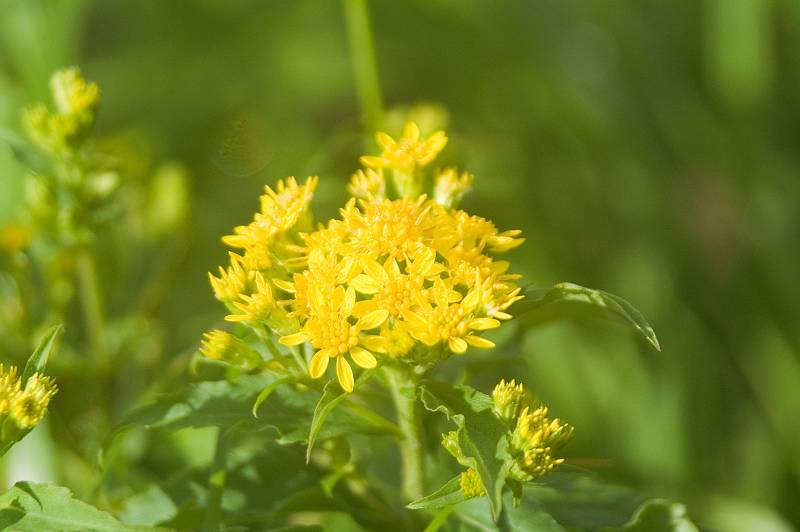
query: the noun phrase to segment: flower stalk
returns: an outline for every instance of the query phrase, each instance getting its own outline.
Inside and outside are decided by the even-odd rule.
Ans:
[[[405,437],[399,441],[402,469],[402,492],[405,499],[410,502],[425,496],[425,479],[426,475],[424,457],[424,436],[419,405],[416,399],[416,389],[420,379],[409,366],[384,366],[390,391],[396,408],[398,426]]]

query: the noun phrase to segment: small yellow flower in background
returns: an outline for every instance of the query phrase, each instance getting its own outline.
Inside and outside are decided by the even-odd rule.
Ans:
[[[348,188],[350,195],[356,198],[374,201],[380,201],[386,198],[386,184],[382,169],[375,170],[371,168],[365,170],[358,170],[351,178]]]
[[[407,172],[413,171],[416,166],[422,167],[432,162],[447,143],[448,139],[443,131],[437,131],[426,139],[421,139],[419,129],[416,123],[410,122],[404,127],[403,136],[397,141],[386,133],[380,132],[376,134],[376,141],[383,151],[380,156],[362,156],[360,160],[365,166],[373,168],[391,168]]]
[[[31,243],[33,234],[31,228],[25,225],[13,223],[0,227],[0,249],[9,255],[12,255],[29,247]]]
[[[448,208],[456,207],[464,196],[470,191],[473,179],[473,175],[466,173],[459,175],[455,168],[447,168],[436,177],[434,189],[434,198],[436,202]]]
[[[478,474],[474,469],[470,468],[460,474],[459,480],[460,488],[464,495],[469,498],[478,497],[485,495],[485,490]]]
[[[52,114],[45,105],[40,103],[26,109],[23,118],[23,124],[32,140],[41,148],[48,152],[70,151],[81,140],[94,124],[96,111],[100,101],[100,92],[96,83],[85,81],[77,67],[55,72],[51,79],[51,89],[56,109]]]
[[[416,124],[408,123],[400,141],[380,132],[377,137],[383,151],[380,157],[361,157],[367,167],[353,174],[348,189],[353,196],[340,211],[339,217],[309,232],[308,206],[318,179],[310,177],[303,186],[288,177],[261,197],[261,208],[249,225],[237,227],[223,242],[244,252],[232,255],[229,267],[210,279],[216,296],[232,311],[225,319],[257,328],[268,326],[287,347],[309,343],[316,351],[308,364],[311,377],[320,378],[326,371],[331,358],[336,358],[336,373],[343,390],[352,391],[355,379],[350,360],[363,369],[376,368],[379,355],[411,365],[430,364],[473,347],[489,348],[495,345],[481,335],[511,317],[507,309],[522,297],[515,283],[519,276],[508,273],[509,262],[495,260],[494,255],[512,249],[523,242],[519,231],[499,231],[490,221],[453,208],[469,188],[473,177],[450,168],[427,177],[424,171],[448,141],[441,130],[422,140]],[[391,171],[395,186],[389,191],[383,170]],[[433,199],[419,188],[425,183],[432,183]]]
[[[27,381],[24,388],[12,396],[10,400],[9,411],[10,416],[20,429],[31,429],[44,417],[51,398],[57,393],[57,388],[52,378],[45,376],[35,372]]]
[[[258,367],[261,363],[261,358],[259,354],[233,335],[227,332],[219,330],[214,330],[204,334],[199,351],[206,357],[212,360],[222,361],[234,365],[241,366],[247,369],[252,369]]]
[[[100,100],[100,90],[96,83],[86,81],[81,75],[80,70],[75,66],[55,73],[51,80],[51,88],[57,110],[61,115],[73,115],[88,112],[93,112]]]

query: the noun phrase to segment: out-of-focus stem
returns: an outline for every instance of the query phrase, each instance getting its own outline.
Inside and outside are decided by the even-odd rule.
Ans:
[[[84,247],[79,249],[76,255],[78,279],[84,315],[84,319],[86,330],[95,360],[104,360],[106,356],[104,337],[104,319],[102,299],[100,293],[95,258],[90,249]]]
[[[211,469],[208,480],[208,496],[206,510],[202,530],[205,532],[215,532],[220,530],[221,518],[221,505],[226,479],[226,455],[227,457],[226,438],[229,432],[221,426],[218,431],[215,453]]]
[[[343,0],[345,19],[355,80],[364,127],[371,132],[377,131],[381,128],[382,112],[382,99],[374,48],[366,0]]]

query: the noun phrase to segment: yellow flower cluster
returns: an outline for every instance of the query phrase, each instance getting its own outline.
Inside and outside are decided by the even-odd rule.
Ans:
[[[478,474],[474,469],[470,468],[460,474],[459,479],[460,488],[464,495],[469,498],[482,496],[486,493]]]
[[[262,361],[261,357],[258,353],[243,342],[231,334],[227,332],[219,330],[214,330],[204,334],[199,351],[206,357],[210,359],[224,362],[247,369],[253,369],[259,367]]]
[[[510,477],[521,482],[531,481],[552,471],[565,460],[554,457],[554,453],[572,439],[573,427],[557,419],[548,419],[548,407],[534,402],[526,392],[521,384],[516,384],[513,380],[508,383],[501,381],[495,388],[492,395],[495,414],[513,428],[508,437],[509,449],[512,458],[509,470]]]
[[[508,273],[509,262],[495,260],[493,255],[521,245],[520,231],[499,231],[490,221],[455,208],[470,185],[472,177],[449,168],[428,177],[423,172],[448,141],[443,131],[422,139],[417,125],[409,123],[400,141],[380,132],[376,138],[383,150],[380,156],[365,156],[360,159],[368,167],[355,173],[348,189],[353,196],[340,212],[340,217],[310,232],[309,205],[317,180],[311,177],[301,186],[292,178],[279,182],[275,191],[268,189],[251,224],[235,228],[235,233],[222,241],[244,253],[232,253],[229,267],[210,279],[216,295],[233,313],[226,318],[259,327],[265,324],[279,335],[281,343],[290,347],[309,343],[314,350],[308,371],[314,379],[323,375],[334,357],[341,388],[352,392],[355,378],[349,360],[363,368],[375,368],[378,354],[415,363],[430,363],[454,353],[464,353],[469,347],[488,348],[495,344],[480,335],[511,318],[506,309],[522,297],[514,281],[519,277]],[[433,197],[418,192],[425,182],[433,182]],[[392,172],[388,183],[383,172]],[[282,294],[276,298],[273,286]]]
[[[40,148],[48,152],[59,152],[70,149],[73,144],[81,140],[94,124],[96,110],[100,100],[100,91],[96,84],[85,80],[76,66],[55,73],[51,80],[51,88],[56,109],[53,113],[43,104],[38,104],[27,109],[23,117],[23,122],[30,136]]]
[[[9,416],[20,429],[26,430],[34,427],[44,416],[51,398],[57,392],[57,388],[53,380],[49,377],[36,373],[29,377],[23,387],[21,380],[17,375],[17,367],[11,366],[6,370],[0,363],[0,420]]]

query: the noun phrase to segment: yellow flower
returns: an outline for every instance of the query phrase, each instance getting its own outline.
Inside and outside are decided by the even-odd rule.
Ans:
[[[492,396],[494,411],[496,415],[509,424],[516,419],[520,409],[527,398],[522,383],[516,384],[513,379],[509,382],[502,380],[497,384],[493,391]]]
[[[448,208],[456,206],[469,191],[473,180],[473,175],[466,173],[459,175],[455,168],[448,168],[439,174],[435,179],[434,198],[436,202]]]
[[[20,429],[29,429],[35,426],[42,418],[45,414],[51,398],[58,391],[54,381],[49,377],[44,376],[39,373],[34,373],[27,381],[24,390],[13,397],[10,406],[10,414]]]
[[[415,338],[428,346],[433,346],[440,342],[446,343],[453,353],[463,354],[470,345],[479,348],[494,348],[494,343],[475,334],[476,331],[483,331],[498,327],[501,323],[494,318],[476,316],[475,312],[479,307],[480,302],[479,291],[471,290],[462,300],[458,293],[448,288],[442,279],[437,279],[432,289],[433,302],[425,301],[416,310],[403,312],[403,316],[407,324],[408,332]]]
[[[298,185],[294,177],[289,177],[284,180],[278,181],[275,190],[267,186],[264,193],[260,198],[260,212],[256,213],[253,220],[250,224],[234,228],[234,234],[223,237],[223,242],[232,247],[243,249],[253,258],[258,269],[267,269],[272,265],[271,254],[274,250],[269,248],[277,237],[293,228],[299,221],[305,212],[311,200],[318,181],[318,177],[309,177],[303,185]]]
[[[20,381],[17,376],[17,368],[14,366],[10,366],[7,371],[4,369],[3,364],[0,364],[0,415],[7,413],[13,400],[20,391]]]
[[[444,131],[437,131],[426,139],[420,139],[420,132],[416,123],[410,122],[405,125],[402,138],[396,141],[386,133],[380,132],[376,134],[376,141],[383,150],[381,156],[362,156],[360,160],[366,166],[374,168],[392,168],[407,172],[412,171],[417,166],[423,167],[433,161],[438,154],[445,146],[448,140]]]
[[[216,298],[227,303],[237,300],[240,296],[247,288],[250,275],[243,265],[243,257],[232,252],[229,252],[230,260],[230,265],[226,270],[219,266],[219,278],[209,272],[208,276]]]
[[[257,368],[262,364],[262,358],[258,353],[236,337],[227,332],[219,330],[214,330],[209,332],[204,333],[199,351],[207,358],[224,362],[249,369]]]
[[[80,71],[76,66],[56,72],[51,79],[51,87],[58,112],[64,115],[70,115],[93,111],[100,101],[100,91],[96,83],[86,81],[81,75]]]
[[[352,175],[350,183],[348,186],[348,192],[354,197],[367,200],[378,201],[385,199],[386,193],[386,185],[382,169],[374,170],[370,168],[365,171],[361,169]]]
[[[350,393],[353,389],[354,381],[352,368],[343,355],[347,352],[356,364],[367,369],[376,367],[377,361],[371,351],[380,352],[384,351],[384,340],[379,336],[361,336],[362,331],[378,328],[390,316],[386,310],[375,310],[366,314],[351,323],[356,297],[355,290],[351,287],[346,290],[341,286],[336,287],[330,299],[324,298],[323,293],[314,286],[310,286],[308,295],[311,310],[311,314],[300,332],[281,337],[279,341],[286,346],[294,346],[309,342],[317,351],[310,360],[309,371],[312,378],[317,378],[324,374],[331,358],[337,358],[337,377],[342,388]]]
[[[368,257],[363,258],[361,263],[365,273],[359,274],[349,283],[358,292],[372,297],[366,300],[356,303],[357,313],[364,313],[372,310],[381,309],[387,310],[391,316],[400,316],[402,312],[409,310],[425,298],[425,282],[438,276],[443,270],[442,265],[435,262],[435,253],[431,248],[426,248],[412,261],[407,262],[403,272],[397,260],[391,256],[382,266],[376,261]]]
[[[460,488],[464,495],[469,498],[482,496],[486,493],[478,474],[474,469],[470,468],[460,474],[459,480]]]
[[[225,321],[236,322],[256,322],[261,321],[265,322],[274,318],[274,314],[280,310],[273,296],[271,287],[259,272],[254,272],[255,284],[255,292],[249,295],[243,294],[240,295],[240,301],[236,301],[232,304],[242,313],[238,314],[232,314],[225,316]]]
[[[339,231],[344,231],[344,240],[336,250],[344,256],[362,257],[367,256],[376,259],[387,255],[396,258],[408,256],[413,258],[427,246],[435,249],[441,235],[436,226],[442,222],[438,205],[428,201],[425,195],[415,199],[384,200],[380,202],[361,203],[361,208],[355,207],[355,202],[351,200],[342,212],[343,225]]]
[[[553,453],[565,445],[573,435],[573,428],[557,419],[550,420],[547,416],[549,409],[545,406],[540,406],[533,408],[526,406],[519,415],[515,428],[510,439],[510,451],[513,461],[509,471],[511,477],[522,482],[533,480],[554,470],[556,466],[564,462],[563,459],[554,458]]]

